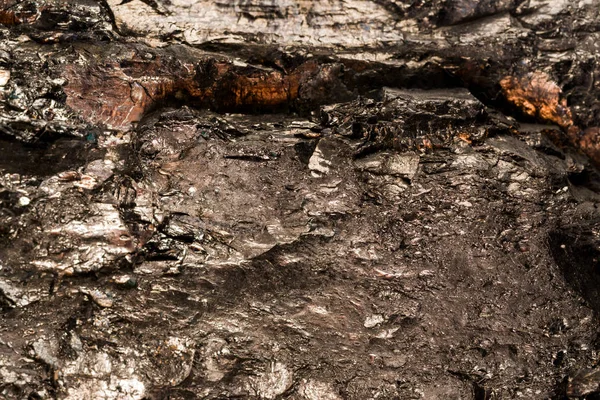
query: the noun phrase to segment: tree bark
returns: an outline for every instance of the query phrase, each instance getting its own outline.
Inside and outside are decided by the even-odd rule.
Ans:
[[[373,0],[188,1],[0,0],[0,313],[0,397],[77,399],[250,398],[278,399],[455,398],[581,398],[600,393],[600,377],[596,369],[598,293],[600,128],[597,43],[600,26],[600,1],[474,0],[417,1]]]

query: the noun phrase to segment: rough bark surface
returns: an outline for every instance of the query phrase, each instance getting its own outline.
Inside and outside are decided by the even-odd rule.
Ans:
[[[407,1],[388,0],[244,1],[173,0],[169,1],[0,0],[0,397],[10,399],[420,399],[537,399],[598,398],[600,394],[599,344],[600,160],[599,66],[597,60],[600,19],[600,1],[485,0]]]

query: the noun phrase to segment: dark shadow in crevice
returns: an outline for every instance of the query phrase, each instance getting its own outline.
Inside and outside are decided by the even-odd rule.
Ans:
[[[100,151],[89,140],[78,138],[59,138],[50,142],[25,143],[5,136],[0,136],[0,170],[7,173],[15,173],[23,175],[33,175],[41,177],[51,176],[59,172],[77,168],[85,164],[92,157],[100,159],[100,155],[92,154]]]
[[[589,225],[590,221],[586,221],[583,226],[577,226],[565,229],[557,230],[549,234],[549,246],[553,257],[557,264],[561,269],[567,283],[581,295],[592,309],[598,314],[600,314],[600,292],[598,289],[600,286],[600,244],[597,238],[594,237],[592,230]]]

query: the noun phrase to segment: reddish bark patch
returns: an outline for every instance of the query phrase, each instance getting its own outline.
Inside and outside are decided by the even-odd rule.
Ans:
[[[569,138],[573,144],[580,148],[586,155],[590,157],[597,166],[600,166],[600,127],[591,127],[581,131],[578,127],[574,126],[569,129],[568,134]]]
[[[246,66],[237,66],[229,62],[211,59],[199,61],[195,64],[169,61],[157,57],[151,60],[145,60],[135,57],[131,60],[113,61],[102,60],[87,64],[66,66],[63,75],[69,81],[64,91],[67,95],[67,105],[89,122],[103,124],[112,129],[129,129],[132,123],[139,121],[148,110],[170,97],[188,99],[200,105],[220,110],[241,110],[250,108],[269,109],[288,106],[299,98],[300,87],[310,81],[318,75],[319,67],[316,63],[310,62],[305,63],[289,73]],[[329,84],[328,79],[323,79],[322,85]]]
[[[65,68],[64,76],[69,80],[64,92],[67,94],[67,105],[89,122],[103,124],[110,128],[117,129],[129,129],[132,122],[138,122],[145,112],[158,100],[173,92],[175,85],[175,80],[167,76],[158,76],[137,78],[130,76],[116,63],[108,63],[101,66],[86,66],[70,65]]]
[[[8,11],[0,10],[0,24],[6,25],[7,26],[11,26],[19,24],[21,22],[15,13],[11,11]]]
[[[507,76],[499,82],[506,100],[512,104],[524,114],[545,122],[551,122],[556,124],[563,128],[567,128],[573,124],[571,112],[566,103],[566,99],[562,98],[562,91],[558,85],[545,73],[536,71],[528,74],[522,77]]]

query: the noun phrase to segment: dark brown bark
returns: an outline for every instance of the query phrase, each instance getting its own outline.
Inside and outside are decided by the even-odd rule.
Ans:
[[[408,1],[385,0],[241,1],[0,0],[0,398],[119,399],[207,398],[322,399],[415,398],[437,399],[542,398],[582,398],[600,393],[597,363],[600,194],[600,127],[597,49],[600,8],[599,1],[486,0]]]

